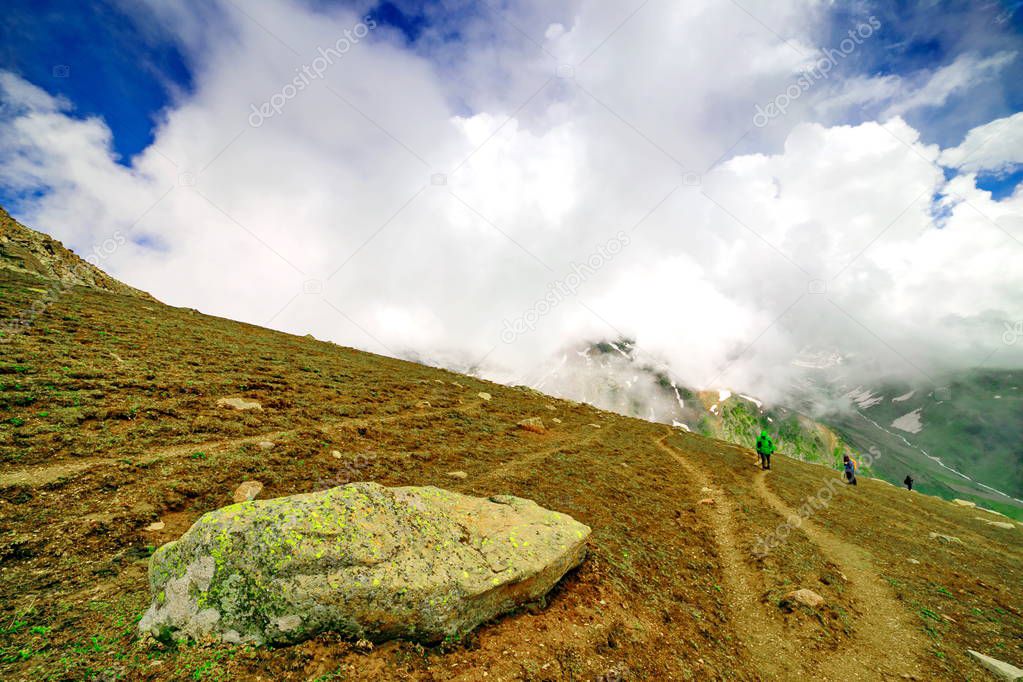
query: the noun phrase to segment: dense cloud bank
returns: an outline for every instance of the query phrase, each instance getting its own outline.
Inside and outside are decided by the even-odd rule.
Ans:
[[[133,10],[163,40],[177,41],[189,57],[196,86],[160,115],[153,144],[133,159],[114,159],[105,121],[77,116],[72,106],[10,73],[0,73],[0,183],[26,196],[16,216],[84,253],[119,232],[129,239],[101,264],[110,273],[166,302],[387,354],[426,359],[513,383],[541,383],[565,354],[592,340],[632,338],[640,354],[689,386],[734,389],[774,399],[808,365],[842,364],[853,376],[927,378],[948,367],[1021,366],[1023,342],[1008,344],[1005,332],[1023,318],[1023,192],[997,200],[977,186],[977,173],[1007,173],[1023,161],[1023,114],[974,126],[955,148],[926,144],[906,119],[909,112],[940,105],[1019,57],[1015,53],[965,54],[942,68],[907,79],[856,72],[854,55],[886,28],[867,15],[849,25],[850,43],[820,44],[832,19],[800,2],[772,2],[768,17],[784,30],[784,41],[729,3],[652,4],[631,16],[614,3],[526,3],[465,20],[457,45],[429,33],[414,45],[364,11],[314,11],[301,4],[268,1],[240,10],[231,2],[213,10],[161,4]],[[876,111],[876,118],[854,120],[849,112]]]

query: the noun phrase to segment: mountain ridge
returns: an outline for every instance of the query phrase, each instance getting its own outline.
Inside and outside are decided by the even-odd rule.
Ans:
[[[85,258],[80,257],[57,240],[44,233],[25,226],[13,218],[6,209],[0,206],[0,267],[32,273],[65,286],[86,286],[113,293],[133,296],[152,301],[157,300],[149,294],[119,281]],[[116,232],[107,242],[99,246],[91,256],[97,260],[103,259],[126,242],[126,237]]]

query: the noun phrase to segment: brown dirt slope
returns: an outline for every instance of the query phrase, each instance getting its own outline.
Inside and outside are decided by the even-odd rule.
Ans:
[[[856,489],[833,485],[838,473],[778,456],[772,473],[761,476],[744,448],[477,379],[90,288],[73,287],[53,298],[30,324],[0,347],[0,679],[263,680],[553,680],[988,679],[963,653],[969,647],[1018,664],[1023,660],[1022,528],[1000,529],[976,519],[981,513],[864,479]],[[264,482],[263,497],[287,495],[365,479],[389,485],[436,485],[474,495],[516,494],[572,515],[593,528],[588,559],[542,602],[486,625],[463,640],[432,648],[397,641],[370,650],[328,635],[294,647],[272,650],[201,643],[172,649],[137,637],[134,623],[148,604],[146,565],[153,548],[178,536],[203,513],[229,503],[235,486],[249,478]],[[0,270],[0,317],[8,318],[33,305],[47,283],[26,271]],[[835,495],[807,521],[785,531],[785,517],[830,483]],[[816,609],[789,604],[784,596],[797,587],[813,589],[827,601]],[[217,408],[217,399],[230,395],[260,402],[261,412]],[[532,434],[515,426],[523,417],[542,417],[549,430]],[[783,540],[765,553],[757,539],[783,536]],[[956,536],[962,543],[934,541],[929,532]]]

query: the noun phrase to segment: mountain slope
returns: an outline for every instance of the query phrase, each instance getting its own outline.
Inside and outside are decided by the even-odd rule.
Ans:
[[[940,385],[912,385],[901,383],[846,389],[846,395],[852,402],[851,408],[821,418],[842,434],[845,440],[864,451],[874,446],[881,454],[874,466],[880,475],[896,483],[908,473],[914,477],[921,491],[946,497],[970,499],[1018,518],[1023,516],[1023,371],[1004,369],[977,369],[946,375]]]
[[[126,285],[108,275],[98,267],[77,255],[49,236],[26,227],[12,218],[7,211],[0,207],[0,267],[36,274],[61,287],[87,286],[105,291],[154,300],[149,294]],[[96,260],[101,260],[125,242],[122,236],[116,234],[89,256]]]
[[[658,363],[639,354],[631,340],[620,339],[591,344],[566,354],[558,366],[547,373],[540,385],[558,395],[583,401],[620,414],[672,425],[690,432],[752,447],[761,430],[767,429],[785,454],[805,461],[837,466],[847,447],[838,434],[823,424],[784,406],[766,406],[756,398],[727,390],[699,391],[672,380]]]
[[[51,301],[28,327],[0,347],[0,401],[5,415],[0,434],[0,679],[326,679],[507,680],[778,679],[878,679],[914,675],[919,679],[982,679],[983,672],[963,653],[970,647],[1018,664],[1023,658],[1023,529],[990,526],[993,516],[866,479],[856,488],[843,486],[835,471],[779,456],[769,476],[758,471],[747,448],[519,389],[88,287],[73,287]],[[149,602],[145,565],[154,547],[177,537],[205,512],[229,503],[235,486],[249,478],[264,483],[263,498],[287,495],[365,479],[388,485],[436,485],[474,495],[512,493],[572,515],[593,528],[588,559],[541,603],[488,624],[465,640],[431,649],[396,641],[371,650],[327,635],[287,649],[256,649],[207,644],[170,649],[138,638],[134,623]],[[33,305],[48,282],[22,270],[0,270],[0,316],[11,318]],[[793,605],[784,596],[795,588],[811,588],[827,601],[816,608]],[[784,525],[812,497],[819,499],[832,495],[795,529]],[[216,405],[225,396],[260,402],[262,410],[238,411]],[[540,416],[550,428],[540,435],[515,428],[519,419]],[[941,542],[929,533],[955,536],[960,542]],[[467,472],[465,480],[447,476],[453,469]]]

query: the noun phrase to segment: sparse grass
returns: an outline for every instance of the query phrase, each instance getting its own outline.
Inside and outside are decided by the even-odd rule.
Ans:
[[[728,593],[710,527],[696,501],[707,496],[652,444],[664,428],[456,374],[121,296],[76,289],[57,299],[31,328],[4,346],[9,359],[0,366],[0,396],[32,395],[31,404],[13,405],[0,434],[0,467],[69,468],[51,481],[1,486],[0,679],[74,679],[215,680],[239,679],[448,679],[454,671],[489,671],[489,679],[598,679],[617,665],[628,666],[630,679],[754,679],[727,610]],[[299,493],[347,471],[331,450],[354,455],[372,453],[358,475],[388,485],[437,485],[475,495],[517,494],[572,515],[594,528],[588,560],[541,603],[491,623],[470,637],[438,648],[398,641],[365,651],[328,634],[285,650],[202,644],[171,648],[137,637],[136,621],[148,605],[147,560],[157,546],[182,534],[201,514],[229,503],[236,484],[253,477],[264,483],[264,498]],[[905,496],[865,481],[855,495],[842,495],[821,516],[830,529],[867,547],[900,600],[942,639],[935,672],[954,679],[975,673],[958,651],[974,641],[1005,641],[1011,659],[1020,640],[1019,549],[990,529],[970,529],[969,518],[941,502]],[[830,606],[814,616],[799,611],[787,616],[790,635],[819,656],[837,655],[856,630],[856,596],[806,537],[796,533],[764,561],[747,558],[750,581],[769,604],[797,585],[823,593]],[[752,454],[727,443],[678,434],[671,441],[693,461],[702,462],[736,505],[740,546],[747,549],[782,520],[752,491]],[[822,469],[777,457],[772,482],[790,505],[819,486]],[[959,524],[954,530],[978,548],[966,568],[962,549],[933,546],[926,533]],[[513,426],[528,415],[563,419],[545,435],[525,434]],[[263,412],[242,413],[215,407],[221,396],[241,396],[262,403]],[[31,302],[23,287],[10,286],[0,301],[0,314],[7,315]],[[3,273],[4,285],[32,284],[31,277]],[[464,482],[445,476],[455,468],[469,472]],[[157,518],[167,524],[160,532],[142,530]],[[954,629],[939,620],[944,612],[957,620]],[[906,564],[905,556],[919,556],[924,566]],[[486,404],[475,397],[479,390],[494,395]],[[263,439],[276,443],[270,451],[255,447]]]

